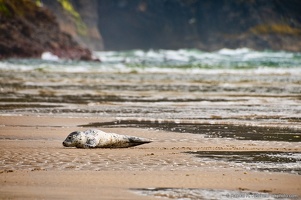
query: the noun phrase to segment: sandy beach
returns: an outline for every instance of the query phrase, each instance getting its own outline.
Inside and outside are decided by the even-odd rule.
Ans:
[[[132,148],[122,149],[86,149],[64,148],[61,143],[70,131],[87,129],[79,126],[91,123],[109,121],[113,119],[95,118],[79,118],[36,116],[0,116],[0,145],[1,158],[0,169],[0,199],[7,199],[122,199],[154,199],[155,196],[138,195],[133,189],[156,188],[186,188],[215,189],[262,192],[272,194],[292,195],[296,199],[301,196],[300,175],[295,174],[257,171],[236,167],[228,167],[217,163],[217,166],[213,166],[209,163],[198,161],[193,155],[186,152],[205,151],[266,151],[301,152],[301,147],[292,143],[285,145],[276,145],[272,142],[263,145],[259,142],[232,140],[222,140],[206,138],[196,134],[167,132],[149,129],[133,128],[105,128],[101,130],[122,134],[133,135],[153,139],[152,143]]]
[[[149,1],[84,1],[0,0],[0,31],[0,89],[0,199],[82,199],[125,200],[156,199],[189,200],[244,200],[248,199],[265,200],[301,200],[301,59],[300,44],[301,23],[299,15],[301,4],[297,0],[262,3],[256,1],[185,1],[179,0]],[[127,148],[71,148],[75,139],[81,141],[73,146],[81,147],[108,146],[119,138],[139,145],[139,139],[127,136],[146,138],[145,144]],[[64,33],[60,33],[55,15]],[[99,129],[110,134],[86,129]],[[102,140],[98,143],[97,133]],[[87,131],[81,134],[74,131]],[[128,135],[123,137],[115,134]]]
[[[106,1],[60,0],[56,1],[0,0],[0,199],[73,199],[132,200],[155,199],[186,200],[301,200],[301,20],[300,15],[301,1],[293,0],[252,1],[150,0],[129,1],[125,0]],[[117,147],[131,148],[94,148],[94,147]]]

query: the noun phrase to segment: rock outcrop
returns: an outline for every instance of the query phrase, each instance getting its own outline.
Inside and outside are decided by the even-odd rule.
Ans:
[[[91,50],[104,50],[104,44],[98,26],[99,17],[98,8],[99,0],[43,0],[43,6],[50,10],[56,15],[60,28],[63,32],[67,33],[73,37],[75,41],[79,43],[80,45],[90,49]]]
[[[0,59],[12,57],[40,57],[43,52],[48,51],[61,58],[85,60],[92,60],[90,50],[82,47],[75,42],[70,35],[62,32],[59,28],[58,24],[54,15],[44,8],[37,6],[35,2],[28,0],[0,0]]]

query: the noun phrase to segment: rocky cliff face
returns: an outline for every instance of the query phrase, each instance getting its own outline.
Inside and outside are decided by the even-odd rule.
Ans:
[[[55,16],[45,9],[37,6],[34,2],[27,0],[0,0],[0,59],[11,57],[40,57],[43,52],[48,51],[62,58],[72,59],[91,60],[91,52],[87,49],[80,47],[71,37],[71,36],[61,32],[55,18]]]
[[[98,7],[98,0],[43,0],[43,6],[47,8],[53,12],[56,16],[61,30],[66,33],[70,34],[80,45],[88,48],[92,50],[104,50],[102,38],[98,27],[99,15],[97,7]]]
[[[142,48],[142,49],[157,48],[175,49],[182,48],[197,48],[203,50],[210,51],[222,48],[232,48],[247,47],[260,50],[266,49],[296,51],[301,51],[301,1],[297,0],[271,0],[267,1],[259,0],[242,1],[238,0],[118,0],[114,1],[108,0],[100,0],[98,5],[99,21],[99,27],[102,34],[106,50],[116,50]]]

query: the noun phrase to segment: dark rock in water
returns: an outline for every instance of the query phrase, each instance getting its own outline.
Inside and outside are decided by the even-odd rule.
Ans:
[[[42,53],[48,51],[61,58],[68,59],[88,60],[92,60],[90,50],[82,47],[73,40],[70,35],[61,32],[54,16],[47,9],[37,6],[33,1],[23,0],[0,0],[0,59],[12,57],[40,57]]]

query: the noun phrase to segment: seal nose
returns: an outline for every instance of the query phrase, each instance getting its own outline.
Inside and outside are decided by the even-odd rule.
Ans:
[[[65,142],[62,142],[62,145],[66,147],[66,146]]]

